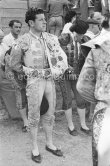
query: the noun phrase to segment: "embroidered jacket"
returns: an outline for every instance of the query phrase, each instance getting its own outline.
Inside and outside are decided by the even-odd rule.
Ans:
[[[13,47],[11,51],[10,57],[8,60],[8,67],[12,70],[22,74],[23,72],[23,65],[30,68],[31,67],[38,69],[39,69],[39,65],[43,59],[42,60],[42,56],[39,55],[42,54],[42,50],[38,44],[38,38],[35,38],[35,35],[29,32],[29,33],[23,35]],[[65,53],[60,46],[57,37],[51,34],[45,32],[41,34],[44,42],[44,47],[45,55],[48,60],[51,71],[54,76],[58,76],[63,75],[63,74],[68,67],[67,58]],[[43,70],[43,65],[42,68]]]
[[[87,57],[87,58],[84,65],[80,75],[79,78],[77,85],[77,89],[81,95],[89,101],[91,101],[90,102],[94,100],[97,103],[95,111],[96,112],[99,110],[107,107],[110,106],[110,40],[109,42],[107,38],[106,41],[102,42],[100,46],[98,48],[92,49]]]

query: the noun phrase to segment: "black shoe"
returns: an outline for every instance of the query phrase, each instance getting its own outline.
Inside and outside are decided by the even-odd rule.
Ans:
[[[81,127],[80,130],[86,134],[89,135],[91,134],[91,130],[89,130],[91,129],[87,130]]]
[[[41,163],[42,159],[40,153],[38,156],[34,156],[33,153],[31,157],[33,161],[37,163]]]
[[[78,134],[77,130],[76,129],[70,130],[68,127],[69,133],[73,136],[77,136]]]
[[[57,156],[62,157],[63,155],[62,151],[59,149],[54,150],[49,148],[50,147],[46,146],[46,150]]]
[[[23,126],[22,128],[22,132],[27,132],[27,126]]]

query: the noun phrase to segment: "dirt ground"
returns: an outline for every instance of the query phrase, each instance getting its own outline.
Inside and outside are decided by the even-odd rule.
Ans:
[[[79,135],[77,136],[72,136],[68,134],[67,125],[67,123],[64,114],[60,115],[57,114],[54,129],[53,135],[54,137],[54,141],[57,146],[62,148],[64,155],[63,157],[57,157],[53,155],[45,150],[45,136],[42,128],[40,126],[39,131],[38,140],[40,152],[43,157],[43,160],[41,164],[38,165],[45,166],[92,166],[91,151],[91,136],[87,136],[80,131],[79,128],[80,128],[79,119],[75,111],[73,111],[73,120],[77,129],[78,129]],[[23,133],[21,130],[22,125],[22,121],[20,120],[9,120],[5,121],[1,121],[0,124],[0,166],[7,166],[5,165],[14,166],[34,166],[38,163],[34,163],[31,159],[31,149],[30,138],[29,133]]]
[[[9,119],[7,120],[1,121],[0,119],[0,166],[33,166],[37,165],[44,166],[92,166],[91,144],[91,136],[88,136],[84,134],[80,131],[80,127],[79,118],[76,109],[74,99],[73,102],[73,119],[75,126],[80,134],[77,136],[72,136],[68,133],[67,124],[66,118],[64,113],[58,113],[57,111],[56,117],[53,134],[54,141],[55,145],[56,145],[62,149],[64,153],[64,157],[58,157],[53,155],[45,150],[45,136],[42,128],[40,126],[39,128],[38,139],[39,149],[43,159],[41,164],[34,163],[31,159],[31,139],[29,133],[23,133],[21,129],[23,124],[21,120],[18,119],[14,120]],[[61,110],[62,101],[62,97],[58,85],[56,89],[57,91],[57,104],[56,108]],[[91,127],[91,124],[87,122],[88,126]]]

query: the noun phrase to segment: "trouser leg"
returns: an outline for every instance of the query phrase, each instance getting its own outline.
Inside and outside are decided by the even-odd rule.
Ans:
[[[43,126],[46,136],[46,142],[47,146],[48,146],[53,149],[55,148],[53,144],[52,136],[54,121],[55,118],[54,117],[55,108],[56,102],[56,98],[55,85],[53,81],[47,81],[46,87],[45,90],[45,95],[47,99],[49,104],[49,108],[46,114],[42,116],[42,122]]]
[[[36,80],[35,82],[27,87],[27,91],[28,107],[28,111],[29,109],[28,116],[28,127],[29,127],[32,140],[33,148],[33,153],[34,155],[38,155],[39,154],[37,142],[37,138],[38,126],[40,119],[40,107],[42,99],[44,93],[45,85],[45,80]]]
[[[76,81],[71,81],[71,87],[74,94],[77,106],[77,110],[79,115],[81,126],[83,129],[87,129],[88,130],[89,129],[86,124],[86,116],[85,111],[86,105],[86,101],[81,97],[76,88]]]
[[[102,8],[102,13],[104,14],[108,13],[109,9],[108,0],[101,0]]]

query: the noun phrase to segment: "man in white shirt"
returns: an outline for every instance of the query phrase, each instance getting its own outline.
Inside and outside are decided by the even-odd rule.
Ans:
[[[13,46],[13,43],[14,45],[17,41],[17,40],[19,37],[20,31],[21,33],[22,23],[18,20],[12,20],[9,22],[10,32],[10,33],[3,38],[3,44],[4,44],[9,48]],[[20,108],[17,108],[19,111],[24,123],[24,125],[22,129],[23,133],[24,132],[28,131],[26,129],[28,123],[27,121],[26,108],[22,107],[23,108],[18,109]],[[17,91],[15,95],[17,95],[16,99],[16,105],[18,105],[19,101],[19,96],[17,94]],[[15,107],[15,103],[14,105],[10,104],[13,110],[15,109],[15,110],[17,109],[13,107]],[[11,90],[13,89],[10,89],[10,93],[12,93]],[[15,101],[15,99],[10,100],[13,101]],[[12,97],[15,98],[15,96]],[[8,100],[7,102],[9,103]]]
[[[15,43],[18,38],[21,31],[22,25],[22,23],[18,20],[12,20],[9,22],[10,32],[10,33],[4,37],[3,42],[4,43],[8,45],[10,47]]]

